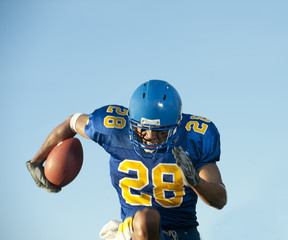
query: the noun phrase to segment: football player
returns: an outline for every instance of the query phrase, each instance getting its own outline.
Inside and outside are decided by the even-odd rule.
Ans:
[[[112,183],[119,196],[122,222],[111,221],[101,230],[100,237],[108,239],[136,239],[171,240],[180,239],[199,240],[198,225],[195,209],[198,197],[210,206],[221,210],[226,204],[226,190],[221,178],[216,162],[220,160],[220,137],[217,129],[211,121],[203,117],[182,113],[182,103],[179,95],[175,88],[166,81],[158,80],[151,80],[140,85],[130,97],[129,108],[118,105],[108,105],[97,109],[89,115],[76,113],[68,118],[51,132],[34,158],[26,164],[36,184],[50,192],[57,192],[61,190],[50,184],[43,174],[43,163],[49,153],[59,142],[78,134],[94,141],[104,148],[110,155],[110,172]]]

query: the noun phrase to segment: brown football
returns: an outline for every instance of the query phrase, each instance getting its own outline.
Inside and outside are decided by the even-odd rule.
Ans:
[[[46,160],[44,168],[44,173],[49,182],[57,186],[61,187],[65,186],[74,180],[80,171],[83,163],[83,149],[80,140],[77,138],[70,138],[61,142],[56,146],[52,150],[49,154]]]

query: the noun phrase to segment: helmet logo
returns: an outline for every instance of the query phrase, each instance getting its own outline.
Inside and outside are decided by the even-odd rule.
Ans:
[[[144,125],[149,125],[160,126],[160,119],[157,119],[153,120],[147,119],[142,117],[141,120],[141,124]]]

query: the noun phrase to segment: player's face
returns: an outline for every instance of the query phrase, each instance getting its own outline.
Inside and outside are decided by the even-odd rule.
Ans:
[[[136,130],[138,137],[141,141],[143,144],[150,145],[157,145],[162,143],[166,141],[168,134],[169,130],[160,130],[146,129],[136,128]],[[153,148],[152,146],[151,148]]]

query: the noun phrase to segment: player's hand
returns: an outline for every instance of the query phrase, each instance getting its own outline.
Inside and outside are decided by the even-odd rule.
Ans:
[[[35,162],[31,162],[29,161],[25,163],[29,171],[37,186],[38,186],[45,189],[46,190],[51,193],[56,193],[62,190],[61,189],[61,188],[55,186],[48,181],[44,174],[44,168],[42,164],[43,163]]]
[[[175,146],[172,152],[176,160],[176,162],[178,166],[180,169],[184,182],[185,186],[194,187],[199,183],[200,179],[200,178],[193,164],[192,160],[185,152],[181,146],[177,147]]]

